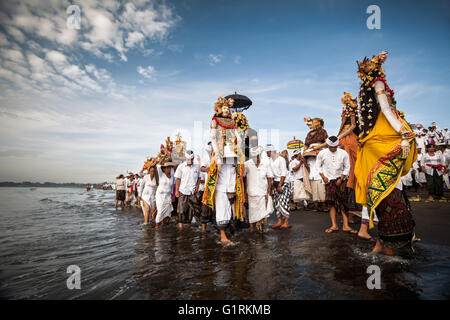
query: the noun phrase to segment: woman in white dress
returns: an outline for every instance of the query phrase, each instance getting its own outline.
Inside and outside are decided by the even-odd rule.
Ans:
[[[156,219],[155,220],[156,224],[156,228],[165,223],[170,219],[171,214],[173,210],[172,201],[172,196],[174,181],[174,163],[170,162],[166,162],[165,164],[161,165],[157,164],[157,171],[159,179],[159,183],[156,192],[155,196],[157,211]]]
[[[144,225],[147,225],[149,223],[149,219],[150,213],[156,209],[156,202],[155,197],[158,184],[157,178],[156,171],[155,167],[151,167],[148,174],[145,174],[142,180],[142,186],[143,190],[141,196],[142,208],[144,216]]]

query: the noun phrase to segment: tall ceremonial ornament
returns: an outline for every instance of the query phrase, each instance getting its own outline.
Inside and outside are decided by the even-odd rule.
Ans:
[[[361,80],[361,85],[359,95],[359,145],[355,166],[356,186],[356,202],[366,206],[370,215],[369,227],[373,229],[373,212],[383,202],[381,209],[376,211],[380,221],[378,227],[380,234],[380,225],[383,221],[384,211],[395,200],[391,199],[384,203],[395,189],[401,177],[407,174],[417,157],[414,133],[408,124],[402,117],[400,112],[396,110],[396,104],[394,98],[394,91],[390,89],[386,81],[386,76],[382,66],[387,57],[387,52],[383,52],[369,59],[366,56],[362,62],[357,61],[358,67],[358,75]],[[404,226],[409,230],[413,229],[414,222],[408,209],[403,211],[407,211],[404,217],[400,217],[401,222],[396,224]]]
[[[211,121],[210,133],[213,152],[202,201],[208,208],[214,209],[214,195],[218,177],[218,174],[222,164],[232,162],[237,158],[236,173],[236,190],[235,213],[236,218],[243,222],[244,219],[244,204],[245,200],[244,183],[244,167],[245,157],[243,145],[248,128],[248,123],[246,117],[241,113],[237,113],[231,114],[230,109],[233,105],[234,99],[226,99],[220,96],[214,106],[215,113]]]
[[[179,164],[185,161],[186,160],[185,156],[186,150],[186,141],[183,141],[180,133],[178,133],[176,137],[175,144],[173,148],[172,155],[172,161],[175,163]]]

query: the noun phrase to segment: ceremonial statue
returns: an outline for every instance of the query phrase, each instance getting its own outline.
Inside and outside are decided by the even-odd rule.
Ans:
[[[328,136],[327,131],[323,128],[324,122],[322,118],[312,118],[307,117],[303,119],[307,124],[310,129],[304,142],[305,148],[303,156],[316,156],[324,146],[323,146]]]
[[[212,209],[216,208],[216,221],[221,234],[221,242],[229,242],[225,232],[226,227],[235,219],[242,221],[244,220],[244,203],[245,199],[244,186],[244,167],[245,157],[243,144],[248,126],[247,120],[243,114],[239,114],[231,115],[230,108],[234,103],[233,99],[226,99],[220,96],[214,106],[215,113],[212,119],[211,124],[210,134],[213,152],[206,182],[205,190],[202,199],[202,203]],[[234,203],[234,210],[231,209]]]

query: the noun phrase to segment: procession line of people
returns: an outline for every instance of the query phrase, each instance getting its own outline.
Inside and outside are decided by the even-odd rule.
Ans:
[[[426,184],[429,196],[427,201],[444,200],[443,189],[448,188],[449,144],[449,132],[440,130],[434,122],[427,131],[418,123],[415,127],[406,121],[404,113],[397,109],[393,90],[388,86],[382,65],[387,57],[387,51],[358,62],[358,75],[361,81],[361,87],[357,99],[345,91],[342,99],[341,125],[337,135],[328,135],[322,118],[304,119],[310,129],[304,141],[296,139],[288,143],[288,149],[294,149],[291,158],[287,150],[277,152],[274,146],[244,145],[249,127],[248,121],[241,112],[230,112],[235,103],[233,98],[219,97],[215,104],[210,129],[210,141],[205,148],[208,157],[202,160],[197,156],[196,164],[193,150],[185,150],[182,163],[172,162],[172,145],[169,137],[158,156],[147,161],[144,169],[138,174],[118,177],[116,208],[119,200],[124,207],[131,204],[134,195],[138,207],[142,208],[145,225],[153,218],[157,228],[168,223],[173,216],[180,230],[194,219],[202,225],[202,232],[206,232],[206,225],[212,222],[219,232],[222,243],[230,242],[226,231],[244,222],[249,223],[251,233],[256,230],[263,232],[271,214],[275,214],[277,221],[271,228],[283,230],[289,229],[292,208],[314,209],[318,212],[326,211],[330,213],[331,226],[324,231],[330,234],[339,230],[337,215],[342,216],[342,230],[366,240],[376,242],[373,251],[392,255],[394,250],[417,241],[414,230],[415,224],[405,189],[413,187],[416,191]],[[352,212],[362,216],[359,231],[349,227],[354,221]],[[376,224],[378,228],[378,239],[374,240],[368,232]],[[246,146],[249,150],[246,158],[244,152]]]

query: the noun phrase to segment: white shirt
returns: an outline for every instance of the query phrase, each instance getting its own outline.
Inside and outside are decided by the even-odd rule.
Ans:
[[[311,156],[306,158],[308,160],[306,160],[308,164],[310,172],[309,177],[310,180],[322,180],[318,170],[317,171],[316,162],[316,157],[313,157]]]
[[[247,160],[244,165],[245,167],[245,172],[244,174],[247,178],[247,192],[249,196],[264,196],[267,194],[268,184],[267,178],[274,178],[271,170],[270,165],[267,161],[261,161],[257,168],[253,159]]]
[[[288,171],[286,165],[286,160],[282,156],[278,156],[275,160],[271,159],[270,160],[271,168],[273,175],[275,181],[280,181],[281,177],[285,177],[285,180],[288,173]]]
[[[197,164],[188,165],[186,161],[179,165],[174,175],[175,179],[181,179],[179,187],[179,192],[185,195],[191,195],[195,192],[195,188],[200,174],[200,168]]]
[[[421,153],[424,153],[425,151],[425,137],[416,137],[417,148],[421,148]]]
[[[126,181],[123,179],[121,178],[116,180],[116,190],[126,190]]]
[[[316,160],[317,170],[330,180],[338,179],[341,175],[348,176],[350,169],[350,160],[348,155],[346,151],[339,148],[334,152],[331,152],[328,148],[319,152]]]
[[[292,181],[298,180],[303,178],[303,165],[301,165],[297,171],[293,171],[293,168],[297,166],[300,162],[298,159],[295,159],[291,161],[289,165],[289,170],[291,173]]]
[[[435,152],[435,156],[430,156],[428,153],[424,154],[422,158],[421,163],[425,168],[425,173],[429,175],[433,175],[433,170],[435,170],[431,167],[427,164],[433,165],[437,165],[441,164],[443,166],[445,165],[445,161],[443,156],[442,153]],[[443,171],[444,170],[440,170],[436,169],[436,172],[437,170],[439,176],[442,175]]]
[[[174,171],[172,167],[171,170],[171,178],[168,178],[161,168],[161,165],[157,165],[157,169],[159,177],[159,184],[157,188],[157,193],[173,193],[174,175]]]
[[[236,166],[232,164],[227,164],[225,163],[221,165],[221,169],[218,173],[218,177],[216,187],[216,191],[230,193],[234,193],[235,191],[236,177]]]

